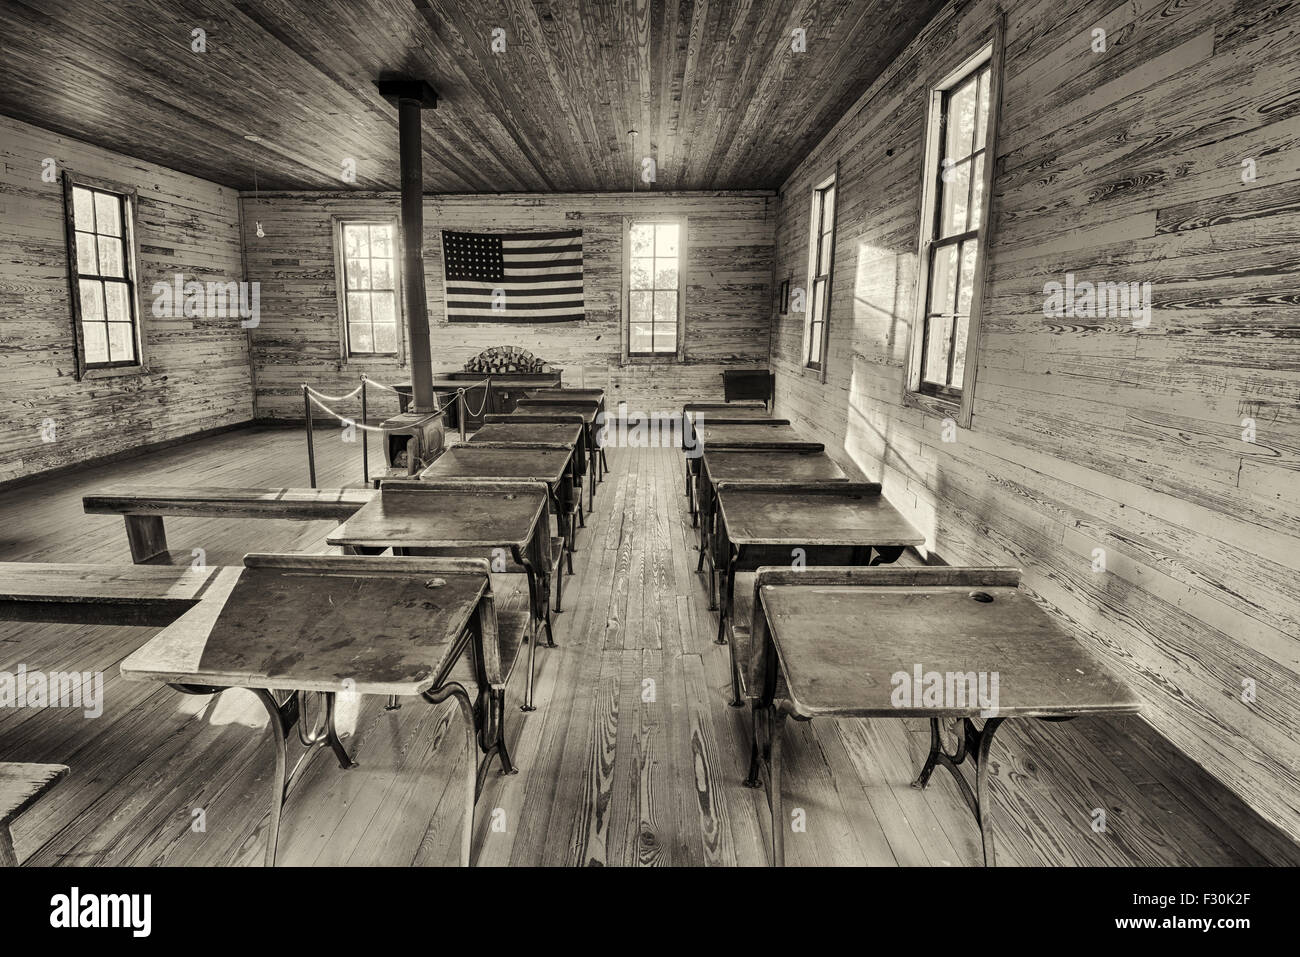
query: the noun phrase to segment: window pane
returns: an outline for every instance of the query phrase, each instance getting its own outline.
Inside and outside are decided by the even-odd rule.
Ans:
[[[984,168],[985,156],[981,155],[975,160],[972,175],[974,179],[972,185],[971,211],[969,229],[976,229],[980,227],[982,220],[983,208]]]
[[[343,229],[345,256],[350,259],[354,258],[367,257],[369,253],[368,228],[363,225],[345,225]]]
[[[975,127],[977,86],[976,80],[973,76],[948,97],[947,138],[945,148],[945,157],[957,161],[973,152],[973,135]]]
[[[73,191],[74,215],[74,225],[77,230],[94,231],[94,214],[92,193],[88,189],[74,186]]]
[[[820,246],[817,267],[817,274],[821,276],[828,275],[830,271],[831,259],[833,251],[833,234],[823,236]]]
[[[656,324],[654,328],[654,351],[672,353],[676,351],[676,327],[673,323],[668,325]]]
[[[975,146],[977,150],[983,149],[985,145],[988,122],[989,99],[990,91],[990,68],[986,67],[979,72],[979,106],[975,130]]]
[[[392,227],[388,225],[373,225],[369,228],[370,248],[370,256],[378,258],[393,258]]]
[[[679,234],[680,230],[679,223],[660,223],[655,226],[655,256],[660,257],[678,255]]]
[[[395,325],[396,321],[395,300],[395,293],[391,292],[373,293],[369,298],[372,311],[372,319],[375,324],[386,323]]]
[[[348,292],[347,297],[347,318],[350,323],[360,323],[368,326],[370,319],[370,296],[366,293]]]
[[[955,321],[958,321],[952,375],[952,387],[961,388],[964,378],[964,368],[968,329],[968,318],[961,317]]]
[[[821,322],[824,318],[824,299],[825,279],[815,279],[814,284],[810,318],[810,322]]]
[[[348,289],[370,289],[369,260],[365,259],[349,259],[346,264],[346,281]]]
[[[633,322],[630,327],[629,351],[633,353],[645,353],[650,352],[652,347],[651,324],[647,322]]]
[[[809,343],[807,361],[810,363],[820,363],[821,359],[822,331],[823,325],[820,321],[810,325],[809,330]]]
[[[135,358],[134,340],[132,326],[129,322],[108,322],[109,360],[113,362],[129,361]]]
[[[394,286],[391,261],[386,259],[371,259],[370,264],[370,278],[373,288],[380,289],[393,289]]]
[[[678,262],[676,258],[666,259],[660,258],[655,260],[655,289],[676,289],[678,285]]]
[[[132,317],[129,305],[127,287],[125,283],[104,283],[104,290],[106,309],[106,318],[111,322],[123,322],[130,323]]]
[[[834,228],[835,206],[835,186],[830,186],[823,194],[822,233],[830,232]]]
[[[88,364],[104,363],[109,361],[106,324],[99,322],[89,322],[82,325],[85,360]]]
[[[374,344],[371,326],[367,323],[350,323],[349,328],[349,341],[350,351],[354,353],[370,353],[374,351]]]
[[[954,297],[955,293],[957,257],[958,253],[956,246],[947,246],[934,249],[928,313],[952,313],[955,308]]]
[[[99,192],[95,192],[94,197],[96,212],[96,222],[95,231],[102,235],[121,236],[120,212],[121,208],[121,199],[117,195]]]
[[[76,232],[77,252],[77,269],[80,274],[91,275],[98,275],[98,264],[95,239],[92,233]]]
[[[940,239],[967,230],[967,210],[969,195],[969,179],[972,165],[968,162],[963,162],[955,166],[944,170],[941,192],[943,208],[942,213]]]
[[[675,326],[677,313],[677,292],[655,292],[654,297],[654,320],[657,325],[671,324]]]
[[[105,236],[100,236],[97,243],[100,275],[119,277],[123,277],[122,244],[121,239]]]
[[[630,321],[640,323],[649,323],[651,319],[653,292],[639,292],[635,291],[630,294]]]
[[[977,244],[973,239],[961,244],[961,271],[957,299],[956,312],[962,315],[970,315],[975,276],[976,272]]]
[[[631,263],[630,288],[634,290],[653,288],[653,268],[654,260],[650,258],[634,258]]]
[[[79,284],[81,296],[82,321],[87,323],[105,320],[105,309],[103,297],[103,284],[97,280],[80,280]]]
[[[631,247],[631,256],[636,257],[649,257],[654,255],[654,224],[644,223],[633,223],[630,229]]]
[[[947,385],[947,365],[951,324],[951,318],[935,316],[927,319],[928,336],[924,361],[923,377],[925,381],[940,385]]]
[[[375,350],[378,352],[393,353],[397,352],[397,328],[395,322],[382,322],[376,321],[374,325],[374,336]]]

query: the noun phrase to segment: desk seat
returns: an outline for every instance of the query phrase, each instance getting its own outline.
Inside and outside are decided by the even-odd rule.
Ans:
[[[503,685],[509,685],[521,649],[529,633],[530,619],[527,575],[519,572],[493,573],[489,575],[497,620],[498,643]],[[470,661],[466,655],[459,661],[452,672],[452,679],[472,687],[474,680]]]

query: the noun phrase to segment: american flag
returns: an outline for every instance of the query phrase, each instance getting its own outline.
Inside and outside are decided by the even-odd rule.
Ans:
[[[548,232],[488,233],[442,231],[447,320],[454,322],[550,322],[583,320],[584,312],[582,233],[581,229]]]

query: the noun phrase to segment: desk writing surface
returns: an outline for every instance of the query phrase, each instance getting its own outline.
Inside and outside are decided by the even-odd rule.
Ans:
[[[582,425],[578,423],[500,422],[487,422],[467,441],[470,445],[487,442],[553,443],[575,445],[582,439]]]
[[[906,717],[977,716],[984,710],[978,700],[961,706],[955,696],[930,708],[915,700],[915,669],[946,675],[986,675],[985,691],[993,692],[992,677],[996,674],[996,716],[1060,716],[1078,714],[1135,712],[1140,699],[1019,588],[1009,587],[929,586],[835,586],[763,585],[758,596],[792,701],[801,716],[825,715]],[[912,699],[894,698],[898,674],[905,674]],[[992,597],[991,603],[974,600],[972,591]]]
[[[706,448],[704,459],[705,468],[710,482],[737,481],[772,484],[847,481],[849,476],[824,452],[801,453],[776,450],[762,450],[746,451],[718,450],[710,451]]]
[[[532,490],[517,491],[420,489],[404,487],[382,487],[380,494],[327,537],[328,545],[382,547],[388,546],[437,548],[517,545],[523,549],[531,539],[546,502],[546,490],[540,484]]]
[[[124,660],[120,666],[123,677],[207,686],[416,695],[431,687],[487,589],[488,575],[375,572],[356,567],[222,567],[218,580],[205,599]]]
[[[420,473],[420,478],[439,479],[476,478],[539,481],[555,484],[563,478],[572,454],[570,450],[554,449],[505,449],[481,448],[467,444],[449,449]]]
[[[720,446],[727,445],[761,447],[765,444],[785,445],[790,443],[814,445],[806,440],[790,425],[780,421],[775,422],[758,420],[741,423],[710,423],[706,418],[702,424],[694,427],[695,434],[706,449],[711,444]]]
[[[725,485],[716,492],[728,539],[735,545],[848,546],[903,546],[924,544],[925,538],[881,494],[837,494],[830,485],[825,492],[817,493],[784,491],[779,486],[756,490],[729,488]]]
[[[599,403],[594,400],[569,400],[561,401],[539,400],[520,400],[514,411],[522,415],[543,413],[550,413],[577,414],[582,416],[585,424],[589,425],[593,424],[599,411]]]

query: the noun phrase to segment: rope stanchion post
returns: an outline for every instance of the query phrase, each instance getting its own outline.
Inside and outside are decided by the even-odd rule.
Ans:
[[[368,459],[368,435],[364,427],[361,431],[362,437],[363,465],[363,482],[368,488],[369,484]],[[361,421],[363,425],[367,423],[368,416],[367,401],[367,379],[364,373],[361,377]]]
[[[460,442],[464,443],[466,440],[466,422],[467,406],[465,400],[465,389],[461,388],[457,393],[459,436]]]
[[[316,475],[314,447],[312,400],[308,390],[308,386],[304,383],[302,387],[303,391],[307,439],[309,474],[309,483],[311,488],[316,489]]]

